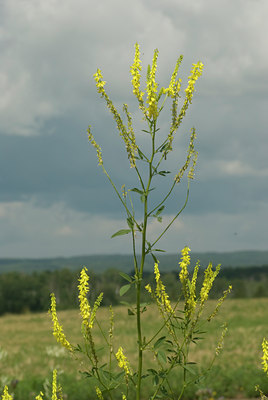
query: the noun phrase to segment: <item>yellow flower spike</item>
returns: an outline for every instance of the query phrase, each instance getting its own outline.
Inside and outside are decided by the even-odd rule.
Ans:
[[[102,152],[101,148],[96,142],[91,132],[91,127],[89,126],[87,130],[88,134],[88,137],[89,141],[96,150],[99,163],[97,164],[99,165],[103,165]]]
[[[190,257],[189,252],[191,251],[189,247],[185,247],[181,252],[182,255],[180,263],[179,263],[181,270],[179,274],[179,277],[181,282],[184,288],[186,286],[188,279],[189,272],[188,271],[188,267],[190,264]]]
[[[165,290],[165,287],[162,282],[160,278],[160,274],[159,270],[158,265],[156,262],[154,266],[154,271],[156,284],[156,288],[155,293],[156,297],[158,297],[166,312],[170,312],[173,313],[173,310],[170,304],[169,297]]]
[[[199,267],[199,261],[198,261],[195,267],[194,271],[190,285],[189,294],[189,296],[186,302],[186,311],[188,316],[190,316],[195,311],[196,307],[196,284]]]
[[[158,86],[155,80],[155,78],[157,67],[158,50],[157,49],[154,51],[154,55],[152,63],[152,67],[148,70],[147,79],[147,99],[146,101],[148,105],[147,112],[148,118],[151,118],[156,119],[158,114],[157,109],[157,86]]]
[[[85,327],[89,327],[89,321],[91,313],[91,308],[87,298],[87,294],[89,291],[89,284],[88,286],[89,277],[87,274],[87,269],[88,268],[84,267],[81,272],[80,275],[78,288],[79,292],[78,298],[79,298],[80,309],[80,313],[82,318],[82,322]]]
[[[136,166],[136,156],[138,148],[136,141],[135,135],[132,124],[132,118],[130,112],[129,113],[127,104],[123,104],[123,109],[127,117],[128,123],[128,130],[127,135],[124,140],[125,142],[126,148],[130,162],[130,164],[131,168]]]
[[[133,94],[138,98],[139,103],[143,104],[143,97],[144,93],[140,91],[140,76],[141,78],[140,72],[142,68],[141,69],[141,64],[139,46],[137,42],[135,45],[135,53],[133,65],[131,66],[130,71],[133,78],[132,81],[133,90]]]
[[[210,262],[204,273],[204,279],[202,287],[200,293],[201,305],[205,304],[204,303],[208,298],[209,293],[212,287],[214,281],[220,270],[220,265],[217,265],[216,269],[214,272],[212,269],[212,265]]]
[[[103,81],[103,77],[100,69],[97,69],[97,72],[93,75],[96,82],[97,91],[103,96],[105,96],[105,91],[104,87],[106,83],[107,82]]]
[[[34,398],[37,400],[43,400],[43,397],[44,395],[42,391],[40,391],[39,395],[38,395]]]
[[[201,62],[196,63],[198,64],[193,64],[192,63],[193,67],[191,71],[191,75],[189,77],[188,86],[185,90],[186,96],[186,98],[190,104],[195,90],[194,86],[199,77],[202,75],[203,67],[203,63]]]
[[[151,295],[152,291],[150,284],[147,284],[145,287],[145,288]]]
[[[66,338],[63,332],[63,328],[62,327],[59,323],[56,310],[56,299],[54,293],[52,293],[51,296],[51,307],[49,311],[49,314],[50,312],[53,323],[53,334],[58,342],[64,347],[71,351],[73,350],[71,345]]]
[[[100,294],[96,300],[95,301],[92,312],[90,316],[89,324],[89,328],[93,328],[94,321],[96,316],[96,313],[98,309],[99,308],[103,297],[103,293],[100,293]]]
[[[106,101],[107,107],[110,111],[112,113],[113,117],[116,122],[119,133],[125,143],[126,148],[131,167],[136,167],[135,158],[135,152],[137,152],[137,147],[135,141],[134,130],[133,132],[132,125],[131,116],[127,109],[127,105],[126,107],[125,104],[123,108],[127,115],[129,131],[128,131],[122,120],[120,115],[107,94],[104,88],[106,82],[102,80],[103,78],[100,70],[98,68],[96,74],[94,74],[94,78],[96,82],[97,91],[101,94],[101,97],[104,97]],[[92,144],[97,150],[97,154],[99,161],[99,165],[103,165],[102,159],[101,150],[100,146],[96,144],[95,140],[89,130],[88,132],[89,136],[89,139]]]
[[[128,375],[132,375],[132,372],[130,368],[129,363],[123,352],[122,346],[121,348],[120,346],[116,354],[116,358],[118,362],[118,366],[124,370],[127,376]]]
[[[263,368],[264,372],[266,372],[268,376],[268,342],[264,337],[262,344],[263,355],[261,359],[262,359]]]
[[[97,396],[99,400],[104,400],[102,393],[99,387],[97,387],[95,388]]]
[[[223,330],[219,341],[215,352],[217,356],[218,356],[223,348],[224,340],[224,338],[228,330],[228,326],[227,328],[226,322],[223,326]]]
[[[167,93],[169,97],[173,98],[178,95],[178,94],[180,90],[180,84],[181,80],[177,80],[176,82],[176,78],[178,71],[179,67],[183,59],[183,58],[182,54],[177,61],[174,71],[171,77],[170,83],[168,88],[164,90],[164,93]]]
[[[2,400],[13,400],[12,396],[8,393],[8,387],[6,386],[5,385],[2,397]]]
[[[188,174],[188,179],[193,179],[194,171],[195,166],[197,161],[197,157],[198,153],[196,151],[194,147],[194,142],[196,138],[196,135],[195,128],[191,128],[191,134],[190,141],[187,152],[187,156],[186,160],[184,164],[180,169],[178,174],[175,176],[174,180],[178,183],[180,182],[191,161],[191,159],[193,163]]]
[[[203,64],[199,61],[197,64],[193,64],[193,67],[191,71],[191,75],[189,77],[188,86],[185,90],[186,96],[182,107],[178,116],[177,115],[177,107],[178,103],[177,98],[178,94],[174,98],[172,106],[172,123],[170,128],[170,132],[168,136],[169,144],[167,152],[172,150],[172,142],[174,138],[174,135],[183,119],[190,104],[192,100],[193,94],[195,90],[194,86],[199,77],[202,75],[203,68]],[[179,85],[177,88],[177,93],[179,93],[178,90],[180,87]]]
[[[210,321],[211,321],[211,319],[215,317],[218,312],[220,307],[229,293],[231,292],[232,288],[232,287],[233,286],[229,285],[228,289],[223,292],[223,296],[219,299],[215,309],[211,315],[209,316],[207,320]]]
[[[52,398],[50,399],[54,400],[57,400],[57,370],[54,369],[53,371],[52,388]]]

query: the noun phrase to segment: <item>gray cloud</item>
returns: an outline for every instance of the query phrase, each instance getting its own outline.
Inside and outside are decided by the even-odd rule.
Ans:
[[[112,119],[96,92],[92,75],[100,67],[107,82],[107,91],[118,107],[126,101],[133,113],[137,128],[141,127],[141,117],[132,98],[129,71],[136,40],[141,44],[142,60],[145,75],[155,47],[159,48],[158,77],[161,85],[167,85],[178,55],[184,54],[181,74],[185,88],[192,63],[201,59],[205,65],[204,75],[198,83],[196,96],[174,144],[175,153],[167,165],[175,174],[185,157],[191,126],[196,126],[199,157],[196,178],[191,187],[191,197],[185,213],[183,229],[188,242],[192,240],[199,250],[254,248],[266,248],[267,224],[262,223],[266,218],[268,191],[266,183],[268,173],[267,158],[267,99],[268,81],[266,74],[268,59],[266,48],[268,5],[266,1],[238,0],[213,1],[149,0],[132,3],[122,0],[97,2],[84,0],[59,2],[52,0],[44,2],[32,0],[20,1],[8,0],[1,2],[0,48],[1,52],[0,77],[0,205],[5,219],[0,244],[2,254],[10,255],[57,254],[49,238],[49,229],[40,227],[50,224],[56,233],[52,243],[59,243],[59,253],[67,252],[69,239],[73,241],[72,253],[87,252],[86,240],[81,242],[81,235],[71,235],[80,228],[84,235],[91,235],[89,226],[100,217],[102,229],[96,237],[100,240],[113,223],[120,228],[122,224],[121,209],[112,190],[97,164],[96,154],[87,142],[86,129],[89,122],[96,139],[102,147],[106,164],[119,188],[124,183],[129,187],[137,186],[124,153],[124,146],[118,136]],[[169,203],[168,215],[173,215],[184,200],[185,190],[183,185]],[[49,213],[71,215],[68,223],[48,218]],[[205,218],[210,232],[221,226],[221,235],[202,235]],[[165,243],[169,251],[177,248],[177,241],[170,236]],[[36,245],[36,251],[31,253],[29,242],[39,240],[48,244],[44,247]],[[173,234],[183,243],[182,225],[178,225]],[[164,133],[168,127],[169,113],[161,121]],[[20,210],[26,211],[28,224],[18,217]],[[233,242],[232,230],[241,232],[238,239]],[[143,134],[137,133],[140,143],[147,144]],[[154,201],[159,198],[161,192],[155,192]],[[94,242],[94,249],[103,249]],[[257,234],[256,220],[260,228]],[[110,251],[112,247],[105,241]],[[251,235],[249,226],[253,227]]]

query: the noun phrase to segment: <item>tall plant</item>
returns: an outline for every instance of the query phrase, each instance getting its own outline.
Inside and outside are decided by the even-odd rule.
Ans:
[[[84,347],[74,347],[67,340],[57,319],[55,298],[52,293],[51,313],[54,324],[54,334],[58,340],[71,351],[82,351],[89,359],[91,367],[87,372],[88,376],[97,381],[96,392],[99,399],[108,398],[113,399],[115,389],[121,387],[123,399],[127,399],[134,391],[136,400],[141,400],[142,381],[151,377],[155,386],[150,398],[180,399],[189,383],[197,380],[198,376],[190,376],[194,373],[189,364],[189,352],[191,344],[197,342],[201,334],[199,324],[209,292],[219,271],[219,265],[214,271],[211,264],[205,269],[202,288],[197,295],[196,284],[199,264],[196,265],[191,278],[188,270],[190,263],[189,248],[185,247],[182,251],[179,276],[181,290],[176,304],[171,304],[160,276],[158,259],[155,253],[163,251],[156,246],[159,241],[185,208],[188,200],[190,182],[193,178],[197,157],[195,146],[196,131],[192,127],[187,153],[184,161],[174,174],[167,190],[159,200],[154,197],[153,186],[157,177],[167,178],[171,172],[162,167],[172,151],[174,138],[192,101],[196,83],[203,70],[203,65],[200,61],[193,65],[184,94],[184,100],[178,73],[183,57],[178,58],[168,86],[160,88],[156,80],[158,50],[154,51],[152,65],[148,65],[145,92],[141,88],[141,65],[139,45],[136,43],[134,61],[130,69],[134,94],[143,117],[145,128],[141,130],[150,140],[150,150],[146,151],[137,142],[130,113],[127,104],[123,104],[124,119],[106,92],[104,80],[100,69],[94,74],[97,90],[106,103],[115,121],[120,135],[124,143],[130,166],[136,173],[138,185],[127,189],[124,184],[121,189],[117,188],[105,167],[100,146],[96,141],[89,125],[88,132],[89,141],[96,150],[98,162],[111,184],[125,212],[127,227],[116,232],[112,237],[130,234],[133,252],[134,276],[120,273],[127,283],[119,289],[122,296],[133,286],[136,290],[136,302],[134,306],[127,304],[129,314],[136,316],[137,369],[129,363],[122,346],[115,352],[113,346],[113,311],[111,310],[110,330],[106,335],[97,321],[107,346],[109,355],[107,364],[100,365],[92,330],[103,294],[99,295],[92,309],[89,304],[87,294],[89,289],[86,268],[82,270],[79,282],[79,295],[84,341]],[[185,199],[181,207],[160,232],[157,238],[150,240],[147,229],[149,221],[154,218],[161,223],[164,209],[176,186],[187,173],[187,187]],[[156,304],[162,319],[162,326],[149,339],[143,335],[142,314],[147,309],[141,302],[141,291],[146,289]],[[171,100],[171,121],[169,130],[163,138],[159,133],[158,121],[167,100]],[[144,271],[145,259],[149,254],[154,260],[155,288],[144,282]],[[180,392],[176,394],[176,390],[170,382],[170,373],[175,369],[183,369],[183,382]],[[156,368],[144,369],[144,354],[152,353],[156,360]],[[137,218],[134,196],[139,196],[143,210],[141,220]],[[229,286],[208,319],[209,321],[215,316],[221,304],[231,289]],[[225,327],[215,354],[219,353],[226,330]],[[112,358],[116,360],[121,372],[116,371]],[[140,259],[137,253],[137,244],[138,240],[140,244]],[[184,305],[180,305],[179,299],[183,299]]]
[[[121,189],[117,188],[105,167],[100,146],[96,141],[89,125],[88,132],[89,141],[96,150],[98,162],[111,184],[125,212],[126,218],[126,227],[116,232],[112,237],[130,234],[133,252],[133,263],[135,273],[131,276],[125,273],[120,273],[127,283],[119,289],[122,296],[131,288],[135,290],[137,302],[133,305],[127,304],[128,314],[136,317],[136,334],[137,366],[131,364],[126,355],[128,349],[119,348],[114,351],[114,312],[110,307],[110,327],[107,334],[95,316],[102,300],[102,292],[97,298],[93,306],[88,302],[89,280],[86,267],[82,269],[78,283],[80,311],[82,319],[83,344],[75,346],[68,341],[58,320],[55,295],[51,294],[51,306],[50,311],[53,322],[53,332],[56,339],[73,354],[77,352],[83,353],[89,361],[89,367],[84,373],[95,382],[97,399],[115,399],[120,388],[122,399],[141,399],[143,382],[152,378],[153,390],[145,399],[181,399],[187,385],[198,381],[205,371],[194,369],[189,355],[192,346],[196,344],[203,334],[200,325],[207,300],[214,281],[219,272],[220,265],[214,271],[210,263],[205,270],[201,289],[197,291],[196,285],[199,268],[199,262],[195,266],[191,275],[189,271],[190,262],[189,247],[184,247],[179,265],[179,281],[182,289],[178,291],[178,302],[171,304],[160,275],[157,253],[164,251],[157,246],[159,241],[179,216],[188,202],[190,182],[193,178],[197,159],[197,152],[195,148],[196,131],[193,127],[190,133],[188,149],[184,160],[170,179],[171,172],[162,166],[171,154],[175,136],[192,101],[196,83],[203,70],[203,65],[200,61],[193,65],[186,89],[182,91],[178,73],[183,57],[179,56],[167,87],[160,88],[156,80],[158,50],[154,51],[152,63],[147,70],[145,92],[141,88],[141,66],[139,45],[136,43],[134,61],[130,68],[133,89],[145,126],[142,131],[150,141],[149,151],[138,144],[132,121],[132,116],[126,103],[123,107],[123,113],[121,116],[105,89],[106,83],[99,68],[94,76],[97,90],[106,103],[116,123],[120,135],[124,143],[131,168],[135,171],[138,183],[135,187],[127,188],[123,185]],[[175,215],[161,228],[157,237],[152,240],[148,234],[148,224],[153,218],[163,223],[162,215],[167,206],[168,199],[173,195],[175,188],[185,177],[188,182],[184,200]],[[158,310],[161,317],[162,325],[158,327],[151,337],[144,337],[142,315],[147,309],[149,304],[141,304],[141,291],[147,291]],[[171,120],[169,128],[164,137],[159,134],[159,117],[169,99],[171,103]],[[94,338],[94,327],[99,328],[108,351],[106,362],[102,364]],[[155,287],[145,282],[144,273],[146,256],[151,256],[154,264]],[[153,189],[158,177],[169,179],[169,186],[166,191],[161,189],[161,199],[154,195]],[[214,310],[207,315],[208,322],[216,315],[222,303],[230,291],[230,286],[219,300]],[[182,375],[182,384],[179,390],[170,378],[172,372]],[[143,359],[150,355],[155,359],[154,368],[147,368]],[[224,327],[213,359],[219,354],[226,331]],[[143,209],[141,218],[137,218],[136,195]]]

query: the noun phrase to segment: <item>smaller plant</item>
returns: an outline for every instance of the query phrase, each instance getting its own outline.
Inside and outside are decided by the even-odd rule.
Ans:
[[[263,354],[261,358],[262,360],[263,370],[267,375],[268,377],[268,342],[266,338],[264,338],[262,344],[262,348]],[[261,396],[261,400],[268,400],[268,398],[263,392],[258,385],[255,388],[257,392],[258,390]]]
[[[53,372],[52,383],[52,387],[51,400],[63,400],[62,392],[62,388],[61,387],[57,382],[57,370],[54,369]],[[1,400],[13,400],[13,396],[9,393],[7,384],[4,388]],[[40,392],[35,398],[35,400],[43,400],[44,396],[43,392],[41,390]]]
[[[224,337],[227,331],[225,324],[209,368],[198,371],[192,360],[194,347],[203,336],[204,323],[212,320],[216,315],[225,298],[231,290],[231,286],[226,290],[218,301],[215,309],[203,318],[206,303],[211,289],[220,269],[219,264],[214,271],[211,264],[205,269],[203,283],[198,294],[196,284],[199,268],[199,263],[197,263],[191,277],[189,271],[190,259],[189,250],[188,246],[182,250],[179,275],[181,289],[176,304],[171,304],[160,275],[158,263],[154,264],[155,286],[148,284],[145,287],[158,309],[162,322],[160,328],[149,338],[143,337],[143,352],[147,354],[148,359],[154,360],[155,367],[145,370],[141,380],[152,379],[153,387],[153,392],[150,397],[151,400],[159,398],[172,399],[180,399],[186,389],[190,384],[195,383],[209,371],[215,359],[219,354],[223,346]],[[56,309],[56,299],[52,292],[51,297],[51,305],[50,312],[53,323],[53,334],[58,342],[73,355],[78,352],[85,356],[90,366],[82,373],[93,381],[98,399],[114,399],[116,389],[120,389],[122,393],[122,399],[130,399],[137,386],[138,372],[129,361],[124,350],[120,345],[116,351],[113,344],[114,334],[114,315],[113,310],[110,306],[110,327],[107,334],[95,317],[103,296],[102,292],[97,298],[92,308],[89,303],[87,297],[89,290],[88,278],[86,266],[81,271],[78,283],[80,312],[82,321],[81,331],[83,336],[83,343],[75,346],[68,341],[58,320]],[[107,348],[105,360],[103,360],[103,347],[97,348],[93,328],[96,323],[104,339],[104,344]],[[179,392],[172,382],[172,371],[179,375],[182,370],[182,385]],[[129,305],[128,314],[133,316],[137,312],[133,306]],[[146,312],[149,304],[143,306],[142,312]],[[132,282],[132,278],[127,275],[123,274],[128,279]]]

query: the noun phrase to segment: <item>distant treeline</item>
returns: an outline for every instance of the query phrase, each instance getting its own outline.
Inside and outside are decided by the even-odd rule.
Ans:
[[[88,269],[100,273],[112,269],[120,270],[127,273],[133,267],[133,255],[114,254],[106,255],[101,254],[99,255],[89,255],[69,257],[63,257],[40,259],[20,259],[0,258],[0,274],[10,272],[21,272],[28,273],[48,271],[55,271],[60,269],[67,268],[73,271],[77,270],[78,266],[86,265]],[[200,252],[202,253],[191,252],[191,265],[195,265],[198,259],[201,266],[207,266],[210,261],[214,265],[221,264],[223,268],[232,267],[244,267],[268,265],[268,251],[235,251],[233,252]],[[158,253],[157,258],[160,263],[161,272],[169,272],[176,269],[181,256],[180,254]],[[150,256],[145,259],[144,271],[152,271],[153,260]],[[139,254],[137,259],[140,260]]]
[[[72,271],[68,269],[62,269],[54,271],[33,272],[32,274],[27,274],[23,272],[11,272],[0,274],[0,315],[7,313],[18,313],[48,311],[50,303],[50,293],[54,292],[56,296],[59,310],[75,308],[78,307],[78,299],[77,280],[79,276],[79,271]],[[243,268],[241,267],[223,268],[216,280],[209,298],[215,298],[220,296],[223,291],[231,284],[233,288],[231,296],[235,298],[268,297],[268,266]],[[135,301],[135,291],[130,289],[122,298],[119,293],[121,286],[127,283],[119,274],[118,270],[108,270],[98,274],[89,271],[90,279],[90,289],[89,300],[93,302],[100,292],[104,292],[104,296],[102,305],[118,305],[122,301],[126,301],[131,303]],[[171,272],[163,272],[161,276],[171,300],[177,300],[180,288],[177,271]],[[145,284],[149,283],[154,286],[154,277],[152,273],[145,272]],[[197,286],[201,286],[204,273],[200,272]],[[150,301],[149,297],[145,292],[142,301]]]

